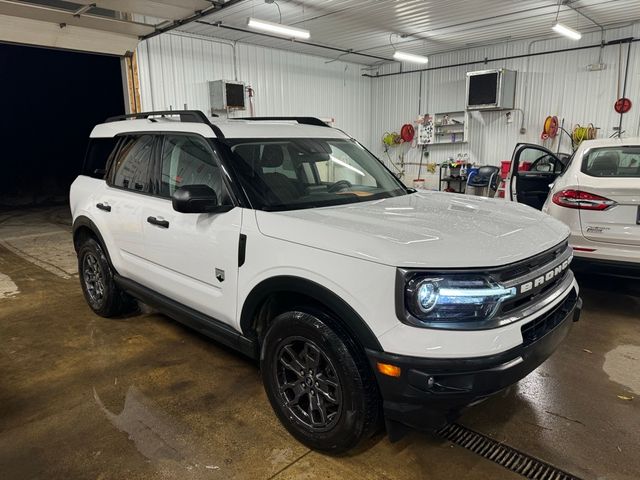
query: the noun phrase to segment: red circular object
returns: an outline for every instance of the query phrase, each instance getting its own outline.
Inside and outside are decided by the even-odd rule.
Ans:
[[[402,126],[400,134],[401,137],[404,142],[411,142],[413,139],[415,134],[415,130],[412,124],[406,124]]]
[[[621,114],[626,113],[631,109],[632,103],[630,99],[626,98],[619,98],[615,103],[614,108],[617,113]]]

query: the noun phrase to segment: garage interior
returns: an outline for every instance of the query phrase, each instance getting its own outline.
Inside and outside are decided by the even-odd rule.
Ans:
[[[584,303],[580,320],[550,359],[517,384],[467,409],[456,422],[478,441],[412,431],[395,443],[381,432],[347,455],[333,457],[308,449],[288,434],[270,408],[256,363],[142,304],[140,314],[112,319],[97,317],[86,304],[80,287],[68,201],[69,185],[81,171],[90,129],[110,116],[146,111],[197,110],[222,117],[316,117],[356,138],[410,188],[503,197],[513,149],[520,143],[537,144],[566,159],[583,140],[640,137],[640,0],[411,1],[203,0],[0,0],[0,83],[5,109],[1,124],[5,145],[0,203],[0,479],[66,478],[127,479],[159,478],[336,479],[527,479],[526,467],[517,472],[477,446],[492,443],[515,450],[550,467],[537,478],[630,480],[640,478],[640,280],[594,271],[576,274]],[[512,96],[490,110],[469,109],[468,72],[514,72]],[[211,91],[219,80],[225,85],[242,84],[245,95],[234,104],[213,105]],[[248,17],[310,33],[302,39],[251,27]],[[497,174],[482,188],[471,185],[469,172],[482,166],[494,166]],[[551,29],[558,23],[581,35],[576,41]],[[618,109],[620,99],[629,99],[629,109]]]

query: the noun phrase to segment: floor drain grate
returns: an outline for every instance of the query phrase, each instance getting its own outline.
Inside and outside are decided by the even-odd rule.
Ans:
[[[581,480],[577,477],[553,466],[479,433],[458,424],[450,424],[442,429],[437,433],[442,437],[459,446],[467,449],[514,472],[532,480]]]

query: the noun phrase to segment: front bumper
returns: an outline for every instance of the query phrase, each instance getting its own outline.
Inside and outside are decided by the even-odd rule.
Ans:
[[[466,358],[427,358],[403,356],[368,350],[368,357],[376,376],[384,404],[384,412],[388,427],[399,424],[425,430],[436,430],[455,418],[462,408],[493,394],[521,380],[547,359],[567,335],[573,322],[579,319],[582,302],[574,288],[565,299],[551,310],[522,325],[523,344],[496,355]],[[401,376],[392,377],[381,374],[377,367],[378,362],[401,367]]]

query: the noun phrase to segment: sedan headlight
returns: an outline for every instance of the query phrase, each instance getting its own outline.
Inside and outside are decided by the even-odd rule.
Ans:
[[[408,315],[404,316],[408,323],[417,326],[437,328],[473,328],[474,323],[479,327],[494,316],[502,302],[517,295],[515,287],[506,288],[486,277],[481,275],[452,274],[452,275],[415,276],[406,281],[404,292],[404,306]]]

